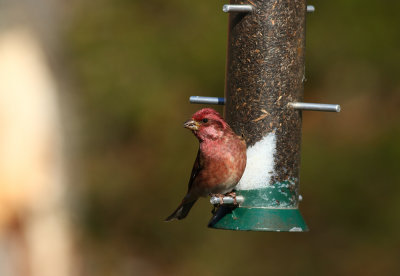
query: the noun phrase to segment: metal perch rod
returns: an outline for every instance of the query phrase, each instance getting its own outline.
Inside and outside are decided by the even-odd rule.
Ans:
[[[342,110],[341,109],[340,105],[334,104],[327,104],[313,103],[296,102],[292,103],[289,103],[289,105],[295,109],[301,110],[318,111],[335,112],[339,112]]]
[[[233,5],[227,4],[223,6],[223,12],[228,13],[232,12],[245,13],[249,13],[253,11],[253,7],[250,5]]]
[[[293,108],[299,110],[318,111],[335,112],[339,112],[342,110],[341,109],[340,105],[334,104],[329,104],[311,103],[296,102],[288,104]],[[190,99],[190,103],[195,104],[209,104],[224,105],[225,103],[225,98],[221,97],[211,97],[195,96],[191,96]]]
[[[253,7],[250,5],[233,5],[227,4],[223,6],[223,12],[228,13],[232,12],[245,13],[249,13],[253,11]],[[310,13],[315,11],[315,7],[312,5],[307,5],[307,12],[311,12]]]
[[[307,12],[314,12],[315,11],[315,7],[312,5],[307,5]]]
[[[222,199],[222,204],[226,204],[230,205],[235,203],[234,198],[229,196],[224,196]],[[214,196],[210,198],[210,203],[214,205],[217,205],[221,203],[220,198],[216,196]],[[238,203],[239,204],[244,202],[244,197],[242,196],[237,196],[236,199],[236,203]]]
[[[190,96],[190,103],[197,104],[209,104],[224,105],[225,103],[225,98],[223,97],[213,97],[195,96]]]

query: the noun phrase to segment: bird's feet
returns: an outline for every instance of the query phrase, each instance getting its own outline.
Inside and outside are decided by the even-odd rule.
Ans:
[[[214,197],[219,199],[219,203],[213,203],[216,205],[232,204],[235,206],[239,205],[238,204],[236,196],[236,193],[233,191],[225,194],[210,194],[211,197]],[[229,199],[227,203],[225,202],[224,204],[224,197],[231,197],[233,200],[233,204],[232,201],[230,200]]]
[[[234,205],[238,205],[236,197],[236,192],[232,191],[233,192],[230,192],[224,195],[227,196],[232,197],[234,202],[233,203]]]
[[[220,206],[223,205],[223,199],[224,195],[222,194],[211,194],[210,192],[209,196],[214,197],[220,198],[219,199],[219,203],[215,204],[215,202],[212,210],[213,211],[211,211],[213,215],[215,215]]]

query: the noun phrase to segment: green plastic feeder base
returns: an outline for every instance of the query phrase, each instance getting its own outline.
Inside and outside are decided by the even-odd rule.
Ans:
[[[208,227],[213,228],[230,230],[253,231],[263,231],[286,232],[305,232],[309,230],[305,222],[297,208],[285,208],[281,209],[273,208],[247,208],[241,207],[237,208],[233,208],[225,206],[221,206],[214,215],[209,223]]]

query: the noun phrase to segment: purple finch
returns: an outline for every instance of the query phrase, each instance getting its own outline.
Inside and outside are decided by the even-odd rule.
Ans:
[[[246,145],[243,138],[236,135],[228,124],[223,119],[218,112],[210,108],[205,108],[196,112],[191,119],[184,123],[184,127],[190,129],[199,141],[199,150],[192,171],[188,186],[188,191],[182,202],[178,207],[165,221],[169,221],[176,219],[180,220],[186,217],[192,207],[199,197],[205,197],[212,194],[224,194],[230,192],[236,186],[243,174],[246,164]]]

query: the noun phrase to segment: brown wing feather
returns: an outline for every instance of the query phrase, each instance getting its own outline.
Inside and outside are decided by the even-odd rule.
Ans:
[[[199,148],[196,159],[193,166],[190,179],[188,185],[188,190],[189,192],[195,179],[197,175],[198,175],[202,168],[200,161],[200,148]]]

